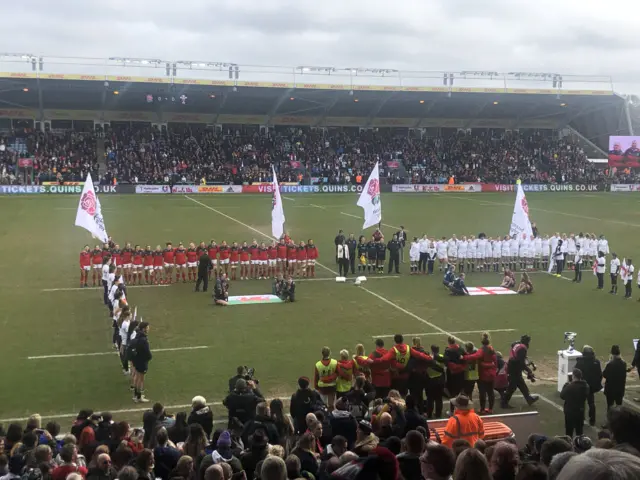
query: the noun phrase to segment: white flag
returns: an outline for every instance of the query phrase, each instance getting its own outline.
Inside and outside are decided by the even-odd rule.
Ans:
[[[380,223],[382,219],[382,212],[379,175],[379,164],[376,163],[365,185],[357,203],[357,205],[364,209],[364,220],[363,229],[365,229]]]
[[[273,179],[272,214],[272,234],[277,240],[283,235],[285,219],[279,186],[275,170],[275,169],[272,165]]]
[[[510,236],[521,240],[525,233],[528,239],[533,235],[531,223],[529,217],[529,211],[527,202],[523,188],[519,180],[517,181],[517,192],[510,230]]]
[[[96,194],[90,172],[84,184],[79,203],[76,216],[75,225],[83,228],[87,230],[96,238],[105,243],[108,241],[108,236],[102,215],[100,202]]]

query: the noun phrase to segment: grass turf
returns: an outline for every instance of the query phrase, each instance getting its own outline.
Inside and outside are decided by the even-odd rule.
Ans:
[[[580,286],[545,274],[534,275],[535,293],[530,296],[451,298],[441,285],[441,277],[409,277],[406,263],[401,277],[372,279],[363,288],[331,281],[299,282],[296,303],[213,308],[208,295],[193,293],[193,284],[130,289],[129,301],[151,325],[151,350],[202,346],[207,348],[156,352],[147,379],[147,396],[166,405],[185,405],[198,393],[214,403],[226,395],[227,381],[239,364],[254,366],[266,396],[289,396],[299,375],[312,375],[321,348],[328,344],[336,356],[343,347],[352,352],[358,342],[372,350],[374,336],[398,333],[422,334],[424,345],[447,342],[443,331],[509,330],[492,332],[494,346],[506,354],[510,343],[526,332],[533,337],[530,356],[539,365],[539,377],[552,379],[556,373],[556,351],[561,348],[563,331],[578,331],[578,345],[589,343],[604,361],[612,343],[620,344],[625,358],[631,359],[637,303],[595,291],[595,278],[587,271]],[[97,410],[128,410],[117,417],[140,421],[139,406],[134,405],[115,355],[28,359],[32,356],[110,352],[111,324],[99,290],[42,291],[78,287],[77,255],[85,243],[95,244],[85,231],[73,226],[78,196],[28,197],[0,197],[0,267],[4,273],[0,281],[2,348],[5,360],[0,376],[0,422],[35,412],[68,422],[72,413],[89,405]],[[155,245],[170,241],[249,241],[270,233],[270,198],[266,196],[150,196],[102,195],[101,199],[108,231],[122,245],[127,242]],[[514,194],[387,194],[383,196],[385,231],[388,237],[394,226],[404,225],[410,237],[420,235],[504,234],[510,223]],[[586,231],[605,234],[620,257],[633,257],[639,225],[636,199],[628,194],[529,193],[528,199],[532,215],[542,233]],[[362,222],[355,194],[285,196],[286,228],[296,240],[313,238],[320,249],[318,278],[334,278],[333,239],[339,227],[358,236]],[[561,414],[553,404],[543,401],[536,405],[549,434],[562,431]],[[270,293],[270,281],[236,281],[231,285],[231,295]],[[501,282],[498,274],[478,273],[467,276],[469,286],[495,286]],[[552,402],[561,403],[552,381],[533,387]],[[604,398],[598,398],[598,421],[604,420]],[[478,343],[480,333],[457,335]],[[523,409],[521,398],[511,402]]]

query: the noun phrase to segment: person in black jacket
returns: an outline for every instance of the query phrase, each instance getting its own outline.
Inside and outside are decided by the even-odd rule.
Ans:
[[[388,274],[392,273],[393,268],[395,264],[395,274],[400,274],[399,270],[400,254],[402,247],[395,234],[394,234],[391,241],[388,242],[387,247],[390,253],[390,260],[388,266]]]
[[[589,424],[594,427],[596,420],[596,410],[594,394],[602,390],[602,370],[600,361],[596,357],[593,348],[587,345],[584,345],[582,353],[582,357],[578,358],[575,367],[581,371],[584,379],[589,386],[589,394],[587,400],[588,406]]]
[[[198,263],[198,275],[195,287],[195,291],[198,292],[200,287],[200,284],[203,283],[203,292],[207,292],[208,288],[209,277],[209,273],[213,268],[213,264],[211,259],[205,251],[200,257]]]
[[[310,382],[307,377],[300,377],[298,380],[298,390],[292,396],[290,402],[290,413],[293,419],[294,427],[297,434],[302,434],[307,430],[306,419],[307,414],[324,409],[324,403],[321,396],[318,392],[309,388]]]
[[[132,355],[131,358],[134,371],[134,402],[139,403],[146,403],[150,401],[144,395],[144,382],[145,376],[148,370],[148,365],[152,358],[150,347],[148,340],[149,322],[140,322],[138,330],[131,346],[130,346]]]
[[[423,427],[428,431],[427,419],[419,412],[416,402],[416,398],[410,394],[405,399],[406,404],[406,408],[404,412],[405,418],[405,430],[404,434],[412,430],[415,430],[419,427]]]
[[[407,239],[407,235],[405,229],[404,231],[404,226],[400,225],[400,231],[396,232],[395,236],[400,245],[400,252],[399,250],[400,258],[401,262],[404,263],[404,249],[406,245]]]
[[[574,369],[572,373],[572,381],[568,382],[564,385],[560,396],[564,401],[565,431],[567,436],[572,437],[574,432],[579,436],[583,434],[583,428],[585,413],[585,404],[589,395],[589,387],[587,383],[583,378],[582,372],[578,369]]]
[[[188,425],[196,423],[201,425],[208,439],[210,438],[213,430],[213,414],[210,408],[207,406],[205,397],[197,396],[192,399],[192,410],[187,421]]]
[[[607,402],[607,409],[610,409],[614,404],[621,405],[624,397],[626,382],[627,365],[620,355],[620,347],[614,344],[611,349],[611,359],[606,365],[602,374],[605,380],[604,392]]]
[[[345,396],[338,400],[335,405],[335,410],[328,415],[331,428],[331,432],[333,436],[339,435],[344,437],[347,440],[348,448],[353,448],[355,443],[358,424],[356,418],[349,412],[349,403]]]
[[[353,233],[351,233],[346,241],[346,244],[349,251],[349,258],[351,273],[355,274],[356,255],[356,251],[357,243]]]
[[[338,246],[343,244],[345,240],[345,236],[344,235],[343,230],[339,230],[338,235],[335,237],[334,242],[336,249],[336,264],[338,264],[339,263],[338,258]]]
[[[253,381],[248,381],[241,379],[237,381],[235,390],[224,399],[223,404],[228,410],[229,428],[231,428],[231,422],[234,417],[238,419],[243,424],[255,418],[257,405],[265,400],[263,396]]]
[[[249,444],[249,440],[256,431],[260,430],[265,434],[268,440],[269,444],[274,445],[280,444],[280,437],[275,422],[271,416],[270,417],[269,409],[266,403],[262,402],[257,405],[255,417],[244,424],[244,429],[241,436],[242,439],[245,444]]]

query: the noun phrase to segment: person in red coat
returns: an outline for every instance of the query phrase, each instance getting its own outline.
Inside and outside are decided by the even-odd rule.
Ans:
[[[476,361],[479,369],[479,379],[478,384],[480,400],[480,413],[489,414],[493,413],[493,408],[495,400],[494,388],[494,384],[496,377],[498,368],[496,352],[491,345],[489,334],[485,332],[482,336],[482,347],[472,354],[463,356],[464,362],[469,362]],[[485,408],[487,397],[489,402],[488,405],[489,409]]]
[[[371,381],[375,389],[375,398],[386,398],[391,388],[391,373],[388,365],[382,364],[371,364],[369,366],[371,373]],[[375,342],[376,348],[369,356],[370,359],[378,359],[384,357],[388,352],[384,347],[384,341],[379,337]]]
[[[462,358],[465,352],[456,341],[456,338],[450,336],[448,339],[448,345],[445,350],[444,355],[447,365],[448,372],[447,379],[447,387],[449,394],[449,398],[456,398],[461,392],[464,385],[464,374],[467,367]]]

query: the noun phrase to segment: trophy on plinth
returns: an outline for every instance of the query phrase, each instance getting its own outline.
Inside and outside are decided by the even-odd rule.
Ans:
[[[564,342],[569,344],[569,347],[565,350],[558,351],[558,375],[557,386],[558,392],[561,392],[563,387],[570,379],[571,374],[575,366],[577,359],[583,355],[575,349],[575,341],[578,334],[574,332],[564,332]]]

